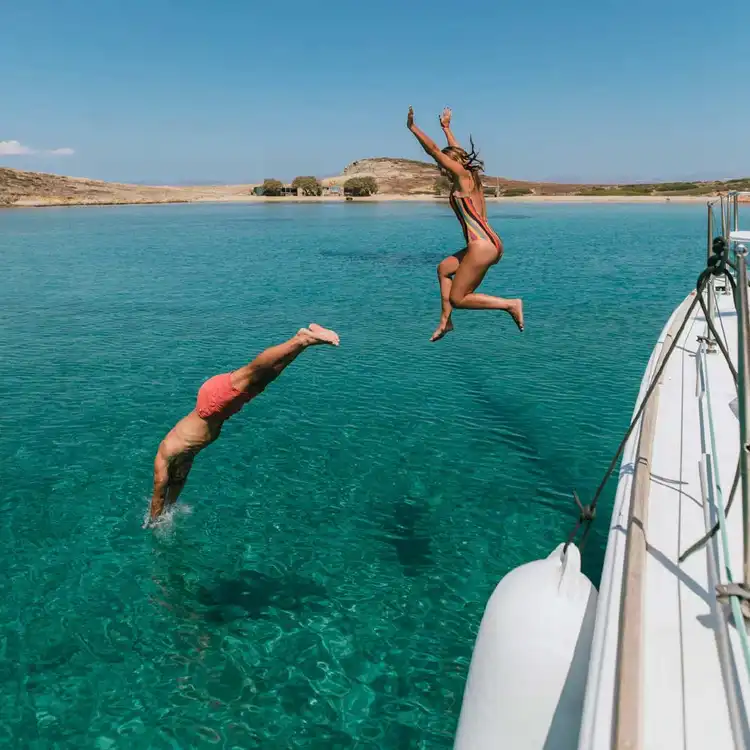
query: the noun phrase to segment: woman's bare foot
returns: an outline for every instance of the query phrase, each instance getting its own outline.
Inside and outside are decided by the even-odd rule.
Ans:
[[[339,336],[335,331],[327,329],[315,323],[311,323],[306,329],[301,329],[298,333],[310,339],[309,345],[324,344],[329,344],[334,346],[338,346],[340,342]]]
[[[450,318],[444,322],[442,320],[438,327],[432,335],[430,339],[431,343],[437,341],[444,337],[448,333],[453,331],[454,327],[452,322]]]
[[[513,306],[507,309],[517,326],[520,332],[524,332],[523,300],[522,299],[516,299],[511,301]]]

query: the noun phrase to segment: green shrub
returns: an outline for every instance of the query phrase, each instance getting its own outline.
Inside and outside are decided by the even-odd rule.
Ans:
[[[745,191],[750,190],[750,178],[735,178],[737,179],[727,180],[723,185],[726,189],[731,190]],[[719,188],[721,185],[719,183]]]
[[[673,182],[669,183],[660,183],[653,186],[657,192],[675,192],[680,191],[693,190],[700,187],[700,186],[693,182]]]
[[[292,187],[302,191],[303,195],[308,196],[319,196],[323,192],[320,184],[316,177],[312,176],[298,176],[291,183]]]
[[[646,196],[652,194],[652,185],[647,185],[631,184],[633,185],[613,186],[609,187],[599,186],[595,186],[588,188],[582,188],[575,194],[583,196]]]
[[[518,187],[516,188],[508,188],[502,191],[502,197],[515,197],[532,194],[532,189],[528,188]]]
[[[357,177],[348,179],[344,184],[344,190],[345,194],[359,197],[372,195],[378,192],[378,188],[376,180],[372,177]]]
[[[261,187],[262,193],[263,195],[272,196],[277,196],[281,195],[283,188],[283,183],[276,179],[265,179]]]
[[[659,195],[670,196],[694,196],[711,195],[717,189],[711,185],[704,185],[702,186],[698,186],[694,189],[676,191],[672,192],[668,191],[660,191]]]
[[[435,195],[439,196],[447,194],[450,192],[452,185],[452,181],[446,177],[441,175],[436,178],[434,185],[434,191]]]

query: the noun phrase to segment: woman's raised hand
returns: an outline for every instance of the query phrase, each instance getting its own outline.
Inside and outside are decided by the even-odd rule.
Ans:
[[[442,128],[445,129],[451,128],[450,127],[452,112],[450,108],[446,107],[443,111],[439,117],[439,121]]]
[[[414,123],[414,112],[412,107],[410,106],[408,111],[407,120],[407,126],[410,130],[413,127]]]

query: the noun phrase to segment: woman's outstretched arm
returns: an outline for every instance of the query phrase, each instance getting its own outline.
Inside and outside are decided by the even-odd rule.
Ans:
[[[447,170],[460,177],[470,177],[469,172],[457,161],[442,153],[442,152],[434,141],[416,126],[414,122],[414,115],[413,110],[410,106],[407,118],[407,126],[417,139],[424,150],[428,154],[442,167]]]
[[[450,127],[452,111],[447,106],[439,117],[439,121],[446,138],[448,145],[454,147],[460,147],[459,143],[453,134]]]

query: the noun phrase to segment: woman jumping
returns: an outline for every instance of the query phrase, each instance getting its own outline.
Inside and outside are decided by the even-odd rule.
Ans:
[[[453,329],[451,314],[453,308],[504,310],[511,315],[519,330],[524,331],[522,299],[505,299],[475,292],[490,267],[499,261],[503,253],[503,243],[488,223],[481,175],[483,165],[470,138],[471,152],[465,151],[458,143],[450,129],[451,110],[446,108],[439,119],[449,145],[442,150],[414,124],[414,113],[410,106],[406,124],[425,150],[437,163],[442,174],[452,180],[450,204],[461,225],[466,243],[466,247],[441,261],[437,268],[442,308],[440,322],[430,341],[437,341]]]

